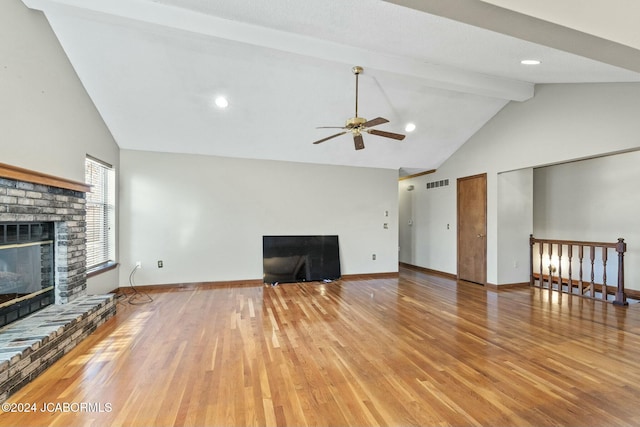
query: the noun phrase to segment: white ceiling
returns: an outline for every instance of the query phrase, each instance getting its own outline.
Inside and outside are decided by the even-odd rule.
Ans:
[[[400,169],[406,173],[435,169],[510,101],[521,102],[533,97],[535,83],[640,81],[640,73],[546,46],[385,1],[377,0],[280,0],[258,1],[222,0],[23,0],[26,5],[44,12],[77,73],[120,147],[126,149]],[[360,79],[359,115],[370,119],[381,116],[391,121],[375,129],[404,133],[404,123],[413,122],[418,128],[402,142],[365,134],[365,150],[355,151],[350,134],[314,146],[312,142],[338,131],[316,126],[340,126],[354,114],[355,80],[350,68],[356,64],[365,67]],[[213,97],[224,94],[231,104],[224,111],[214,107]],[[540,58],[541,66],[521,66],[520,59]]]

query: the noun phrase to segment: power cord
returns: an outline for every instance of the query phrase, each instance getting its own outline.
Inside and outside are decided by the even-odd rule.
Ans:
[[[135,273],[140,266],[136,265],[131,272],[129,276],[129,286],[133,291],[128,295],[123,291],[123,296],[128,303],[134,305],[140,305],[149,303],[154,300],[146,293],[138,290],[134,285],[134,279]],[[142,301],[138,299],[143,298]]]

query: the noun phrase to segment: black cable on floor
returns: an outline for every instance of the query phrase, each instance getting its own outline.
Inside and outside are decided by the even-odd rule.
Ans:
[[[135,288],[134,283],[134,277],[135,273],[140,266],[136,265],[129,275],[129,285],[133,292],[127,297],[128,303],[134,305],[140,305],[149,303],[153,301],[153,299],[147,293],[139,291]],[[145,298],[141,301],[136,300],[139,298]]]

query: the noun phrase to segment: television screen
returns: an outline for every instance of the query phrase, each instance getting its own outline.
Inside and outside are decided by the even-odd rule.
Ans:
[[[333,280],[341,277],[338,235],[319,235],[317,236],[263,236],[263,279],[264,283],[313,281],[329,279]]]

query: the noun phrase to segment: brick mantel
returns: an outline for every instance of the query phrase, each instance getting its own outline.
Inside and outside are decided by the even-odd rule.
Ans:
[[[12,179],[37,184],[41,184],[66,189],[87,193],[91,191],[91,187],[87,184],[34,171],[2,163],[0,163],[0,177]]]

